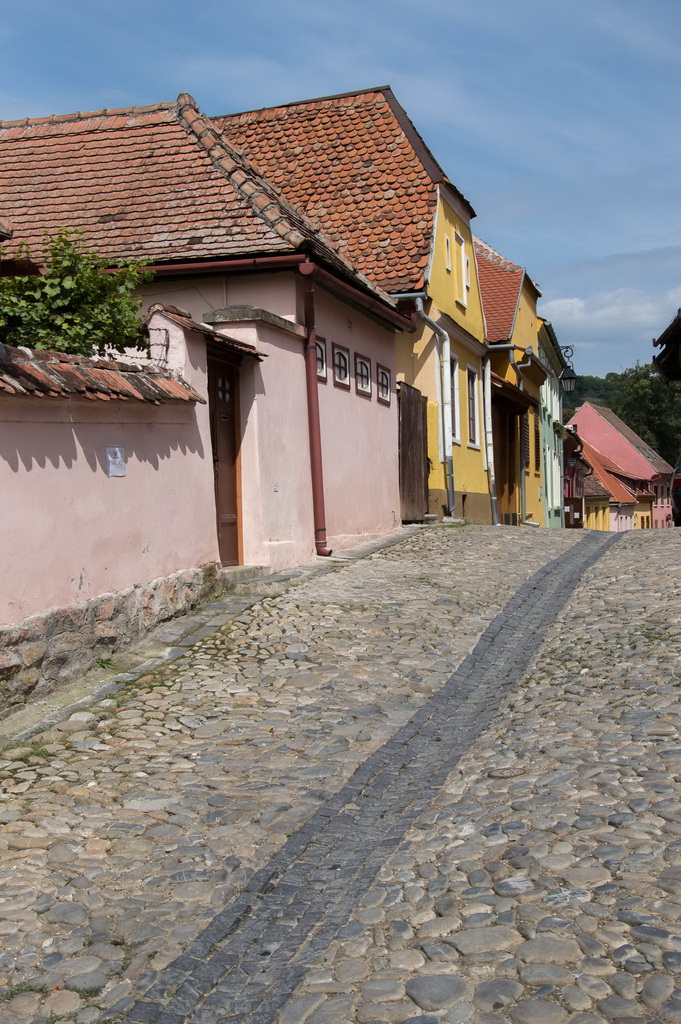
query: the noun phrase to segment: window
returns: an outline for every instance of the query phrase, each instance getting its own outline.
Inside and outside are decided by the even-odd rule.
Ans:
[[[367,397],[371,397],[371,364],[370,360],[358,354],[355,354],[355,384],[357,393]]]
[[[317,338],[316,343],[316,353],[317,375],[318,380],[321,381],[326,382],[327,378],[327,357],[326,344],[325,340],[321,338]]]
[[[377,388],[377,397],[378,401],[386,405],[390,405],[391,397],[391,371],[377,363],[377,374],[376,378]]]
[[[460,408],[459,385],[459,366],[457,357],[451,354],[450,359],[451,383],[452,421],[452,435],[453,439],[460,443]]]
[[[334,384],[338,387],[350,390],[350,366],[349,353],[348,349],[333,344],[333,364]]]
[[[452,270],[451,238],[448,234],[445,238],[445,262],[447,271],[451,272]]]
[[[467,291],[466,287],[467,271],[467,260],[464,239],[457,231],[455,234],[455,240],[457,256],[456,279],[456,301],[465,307],[467,304]]]
[[[468,441],[469,445],[478,445],[479,441],[478,432],[478,375],[475,369],[467,367],[467,392],[468,414]]]
[[[539,473],[541,469],[541,439],[540,418],[535,410],[534,419],[534,469],[536,473]]]
[[[530,437],[529,416],[529,412],[523,412],[520,423],[521,429],[521,459],[523,468],[528,471],[530,464]]]

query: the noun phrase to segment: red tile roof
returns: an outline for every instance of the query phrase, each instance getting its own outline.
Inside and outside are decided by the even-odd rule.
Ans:
[[[474,210],[447,179],[388,86],[370,90],[310,100],[212,119],[222,128],[223,136],[233,143],[286,195],[316,223],[322,226],[338,248],[366,275],[390,293],[422,288],[431,248],[439,182],[454,190],[473,217]]]
[[[82,398],[98,400],[133,400],[158,405],[173,401],[205,403],[205,399],[187,383],[178,376],[154,366],[131,363],[109,359],[93,359],[51,351],[39,351],[0,345],[0,398],[5,395],[44,398]]]
[[[481,239],[474,237],[474,248],[483,307],[486,322],[487,340],[491,343],[508,342],[512,335],[521,291],[525,275],[523,268],[507,260]]]
[[[613,498],[606,485],[602,481],[595,470],[593,473],[584,477],[584,493],[585,497],[602,497]]]
[[[595,481],[588,485],[593,489],[596,485],[594,476],[603,489],[601,493],[609,494],[614,502],[621,504],[635,504],[637,500],[635,489],[627,485],[613,474],[613,470],[622,473],[615,464],[591,445],[580,437],[583,443],[582,456],[594,470],[593,478],[586,477],[584,482],[585,486],[585,495],[593,496],[593,490],[587,490],[587,480]]]
[[[89,248],[113,263],[128,258],[157,262],[301,252],[311,253],[336,272],[356,282],[357,274],[320,231],[265,180],[199,111],[193,98],[184,92],[176,102],[147,107],[74,114],[0,124],[0,184],[4,215],[12,219],[15,241],[6,246],[7,255],[14,255],[19,240],[28,245],[33,256],[40,256],[44,233],[66,228],[81,228]],[[363,281],[364,290],[376,291]]]
[[[587,402],[583,405],[589,405],[608,423],[612,426],[645,461],[652,471],[652,475],[662,474],[667,475],[673,473],[673,467],[667,462],[631,428],[610,409],[592,402]]]

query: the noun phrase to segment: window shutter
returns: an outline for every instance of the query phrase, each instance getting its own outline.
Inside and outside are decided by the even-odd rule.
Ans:
[[[521,421],[521,452],[522,464],[525,469],[528,469],[530,464],[530,443],[529,420],[529,415],[526,411],[522,416]]]

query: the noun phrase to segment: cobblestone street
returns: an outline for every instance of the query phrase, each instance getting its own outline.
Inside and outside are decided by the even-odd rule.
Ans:
[[[54,1020],[132,1024],[439,1024],[619,1024],[681,1021],[681,709],[676,698],[681,679],[681,530],[638,531],[618,536],[577,531],[442,526],[417,530],[361,559],[339,559],[261,583],[257,593],[226,600],[197,619],[198,633],[182,647],[179,620],[164,627],[169,657],[119,683],[116,690],[5,749],[0,756],[0,1022],[32,1024]]]

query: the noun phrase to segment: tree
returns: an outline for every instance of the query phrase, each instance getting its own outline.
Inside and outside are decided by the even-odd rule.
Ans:
[[[603,378],[587,375],[578,375],[574,392],[565,395],[563,401],[564,419],[569,420],[576,409],[586,401],[592,401],[597,404],[612,408],[619,396],[621,374],[610,372]]]
[[[564,401],[564,417],[566,422],[585,401],[591,401],[609,408],[669,463],[676,466],[681,446],[681,385],[664,381],[653,364],[637,364],[620,374],[611,372],[604,378],[588,376],[578,377],[575,392],[569,395],[571,402]]]
[[[666,382],[659,374],[653,364],[638,364],[634,367],[627,369],[619,376],[619,395],[611,406],[614,412],[668,462],[675,466],[681,446],[681,390],[678,384]]]
[[[21,345],[36,349],[48,349],[83,355],[103,354],[107,350],[119,351],[128,348],[146,348],[146,340],[139,331],[141,299],[134,295],[139,286],[153,276],[140,262],[127,261],[109,274],[106,261],[87,251],[82,235],[75,231],[64,230],[45,239],[45,272],[36,276],[0,277],[0,340],[10,345]],[[19,258],[30,259],[30,252],[23,246]]]

